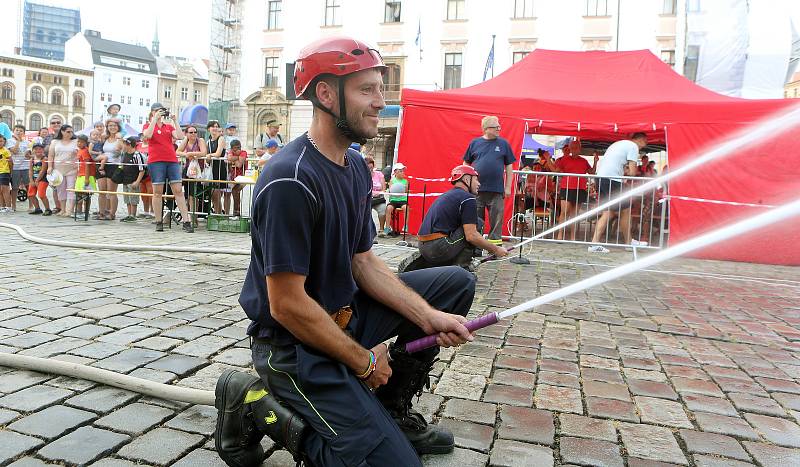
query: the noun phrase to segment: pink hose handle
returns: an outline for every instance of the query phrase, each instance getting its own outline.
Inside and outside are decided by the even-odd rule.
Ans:
[[[496,255],[490,255],[489,257],[483,258],[479,261],[479,264],[483,264],[483,263],[497,259]],[[506,252],[510,253],[512,251],[516,248],[517,245],[506,248]]]
[[[464,323],[465,327],[471,332],[497,323],[499,320],[498,314],[493,312]],[[436,340],[439,335],[431,335],[415,340],[406,344],[405,347],[406,352],[411,353],[417,352],[437,345]]]

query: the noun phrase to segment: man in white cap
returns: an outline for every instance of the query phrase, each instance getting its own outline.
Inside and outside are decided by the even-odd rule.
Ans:
[[[266,132],[258,135],[255,142],[256,148],[256,155],[259,157],[266,153],[266,149],[268,141],[274,141],[279,149],[285,145],[283,137],[279,133],[281,123],[274,119],[271,119],[266,124]]]
[[[383,232],[382,236],[396,236],[400,233],[392,229],[391,222],[392,216],[395,210],[401,210],[406,209],[407,201],[408,180],[405,174],[406,166],[399,162],[393,165],[392,170],[392,177],[389,183],[389,197],[385,215],[388,222]],[[399,223],[404,226],[402,221]]]

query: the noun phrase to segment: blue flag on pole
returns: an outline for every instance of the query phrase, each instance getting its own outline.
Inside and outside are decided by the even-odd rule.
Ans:
[[[418,29],[417,34],[415,40],[415,45],[418,46],[420,61],[422,58],[422,53],[421,32],[421,18],[418,18]]]
[[[492,78],[493,76],[494,56],[495,38],[495,34],[492,37],[492,45],[489,52],[486,63],[483,77],[483,81],[486,80],[489,73],[490,67],[492,71]]]

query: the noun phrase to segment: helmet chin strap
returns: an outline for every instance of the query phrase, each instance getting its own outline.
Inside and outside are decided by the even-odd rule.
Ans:
[[[350,141],[358,143],[362,145],[366,143],[367,138],[355,132],[346,118],[345,89],[345,81],[346,77],[338,77],[339,109],[339,115],[334,114],[332,111],[321,104],[315,95],[309,99],[314,106],[334,117],[336,126],[342,135]]]

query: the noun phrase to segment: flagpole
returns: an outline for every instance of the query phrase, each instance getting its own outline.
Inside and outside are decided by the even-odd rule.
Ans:
[[[492,53],[491,72],[491,76],[493,79],[494,75],[494,55],[495,39],[496,35],[494,33],[492,36],[492,45],[491,49]]]

